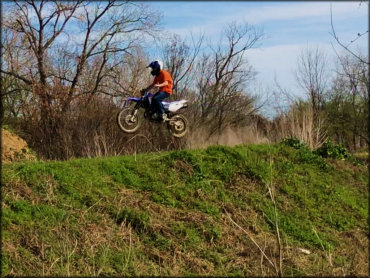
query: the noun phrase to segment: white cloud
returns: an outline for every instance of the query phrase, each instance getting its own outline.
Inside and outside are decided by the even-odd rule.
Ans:
[[[365,7],[359,7],[359,3],[353,2],[302,2],[298,3],[287,3],[277,6],[276,5],[266,6],[256,9],[251,9],[244,12],[244,17],[242,13],[239,13],[239,16],[243,16],[245,19],[249,19],[250,23],[263,23],[268,21],[285,20],[312,19],[312,17],[330,17],[330,6],[332,6],[333,15],[342,17],[343,15],[347,16],[358,16],[360,12],[362,15],[367,12]]]
[[[166,26],[169,31],[185,36],[189,36],[190,32],[197,33],[203,31],[212,42],[217,43],[222,28],[228,23],[234,20],[244,20],[250,23],[266,27],[265,33],[270,38],[261,42],[264,46],[268,43],[269,47],[249,50],[248,56],[250,61],[260,73],[259,77],[272,83],[275,76],[290,88],[295,81],[294,72],[299,54],[308,44],[321,43],[322,47],[329,53],[334,53],[330,42],[335,41],[329,33],[331,29],[330,22],[330,11],[332,7],[333,18],[338,27],[338,34],[342,39],[350,41],[362,27],[358,23],[358,19],[366,25],[368,12],[366,4],[360,5],[360,2],[262,2],[257,4],[250,2],[215,3],[210,3],[208,8],[203,10],[206,15],[200,23],[195,24],[191,21],[177,25],[176,20],[172,26]],[[191,2],[181,7],[180,11],[188,11],[184,13],[170,9],[172,19],[177,13],[182,19],[187,16],[191,18],[199,14],[199,8],[205,8],[203,3]],[[366,48],[365,36],[356,42]],[[346,20],[345,31],[339,28],[342,24],[342,20]],[[194,10],[189,9],[193,3]]]
[[[259,3],[258,7],[254,3],[248,2],[237,2],[238,4],[231,2],[229,6],[226,2],[217,3],[210,3],[208,8],[203,10],[203,15],[201,16],[195,7],[200,8],[203,3],[191,2],[185,7],[181,8],[181,14],[178,14],[178,18],[183,18],[178,22],[184,22],[184,18],[192,18],[197,17],[201,19],[201,23],[189,20],[184,27],[184,23],[178,24],[175,19],[176,15],[180,11],[172,8],[164,11],[164,15],[172,19],[174,24],[166,27],[170,31],[182,35],[186,35],[191,32],[202,30],[207,34],[214,35],[218,33],[222,28],[226,24],[232,21],[246,21],[252,24],[262,25],[270,22],[277,21],[303,20],[311,22],[323,21],[330,22],[330,7],[332,7],[333,19],[337,21],[344,19],[365,17],[369,14],[365,4],[360,6],[358,2],[291,2],[275,2]],[[189,9],[190,3],[194,3],[194,9]]]
[[[295,2],[250,2],[197,2],[194,1],[190,2],[167,2],[166,6],[151,4],[156,7],[163,10],[165,16],[174,19],[181,17],[186,17],[190,19],[195,18],[199,18],[203,20],[203,24],[207,24],[209,21],[220,22],[230,21],[230,19],[243,18],[252,23],[263,23],[268,21],[279,20],[301,19],[308,18],[326,16],[330,16],[330,8],[332,5],[333,15],[338,16],[362,16],[367,14],[368,10],[366,4],[360,5],[360,1],[334,2],[325,1],[319,2],[318,1],[312,2],[307,1]]]
[[[317,44],[313,45],[305,44],[293,44],[289,45],[281,45],[257,49],[250,49],[247,53],[247,58],[250,63],[258,73],[257,78],[258,82],[270,87],[274,87],[274,77],[282,87],[291,90],[299,91],[295,75],[295,72],[297,68],[297,61],[302,52],[308,48],[317,47],[324,53],[326,53],[328,59],[331,59],[333,50],[331,44]],[[332,65],[332,63],[328,63],[328,65]],[[332,70],[332,67],[327,70]]]

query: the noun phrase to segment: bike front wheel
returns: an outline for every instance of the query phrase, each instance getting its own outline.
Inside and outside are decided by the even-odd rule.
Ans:
[[[142,118],[139,114],[139,110],[137,109],[129,108],[129,107],[121,110],[117,115],[117,123],[120,129],[125,132],[128,133],[133,133],[137,131],[140,127],[142,122]]]

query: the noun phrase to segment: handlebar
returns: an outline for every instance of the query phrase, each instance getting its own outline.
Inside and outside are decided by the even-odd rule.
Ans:
[[[141,96],[144,96],[147,92],[147,90],[143,89],[140,90]]]

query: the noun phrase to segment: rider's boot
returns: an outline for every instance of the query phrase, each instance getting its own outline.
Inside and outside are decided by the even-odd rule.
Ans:
[[[171,120],[166,116],[168,115],[164,113],[163,115],[162,113],[162,116],[163,122]]]

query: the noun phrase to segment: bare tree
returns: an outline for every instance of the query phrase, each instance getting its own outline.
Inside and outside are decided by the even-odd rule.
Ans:
[[[253,79],[255,73],[245,57],[246,50],[253,48],[263,37],[263,33],[247,23],[243,24],[230,23],[223,34],[227,41],[226,45],[220,43],[216,48],[212,48],[211,54],[203,54],[197,64],[197,72],[196,85],[200,110],[200,115],[198,123],[203,123],[210,128],[210,136],[217,132],[221,132],[226,126],[240,123],[247,118],[245,117],[253,112],[253,98],[246,93],[246,86],[247,82]]]
[[[167,44],[163,45],[162,49],[163,49],[162,53],[164,64],[171,74],[173,79],[173,89],[175,98],[180,98],[185,97],[185,95],[191,87],[193,78],[194,69],[194,65],[202,46],[204,38],[202,34],[196,42],[192,34],[191,36],[192,42],[192,46],[189,46],[181,37],[177,35],[173,35]]]
[[[29,1],[15,1],[7,6],[8,10],[4,25],[9,34],[6,39],[8,46],[4,50],[9,58],[7,63],[2,65],[1,72],[18,79],[29,86],[30,90],[38,99],[42,129],[46,134],[52,146],[52,138],[56,133],[60,119],[69,109],[73,100],[83,95],[93,95],[99,93],[109,93],[108,81],[112,76],[113,69],[123,60],[119,53],[129,53],[140,41],[144,34],[149,34],[154,30],[159,18],[142,4],[125,1],[89,2],[76,1],[72,2],[48,1]],[[15,58],[14,52],[18,54]]]
[[[330,9],[331,19],[331,26],[332,32],[331,34],[334,38],[337,43],[345,50],[355,58],[362,63],[369,65],[370,65],[369,59],[365,59],[361,54],[357,53],[349,47],[360,38],[364,36],[369,34],[369,30],[364,31],[362,32],[358,32],[352,40],[348,43],[343,42],[338,36],[335,30],[333,19],[333,17],[332,8]],[[368,1],[360,1],[360,5],[364,4],[365,6],[366,4],[369,8],[369,4]]]
[[[14,10],[11,11],[11,15],[7,19],[5,26],[15,33],[20,35],[22,39],[20,45],[15,45],[17,49],[27,48],[35,61],[36,67],[36,73],[30,69],[31,74],[21,74],[11,68],[7,70],[2,69],[2,72],[15,77],[21,80],[25,83],[33,86],[33,92],[38,95],[40,103],[41,113],[41,118],[45,119],[49,118],[51,111],[50,107],[52,102],[52,97],[49,92],[48,87],[48,81],[47,54],[48,50],[55,40],[62,32],[67,24],[70,20],[81,3],[79,2],[72,2],[67,5],[62,4],[55,1],[51,4],[44,1],[37,2],[33,1],[28,1],[22,2],[18,1],[14,1]]]
[[[339,57],[337,74],[329,93],[326,105],[326,113],[331,125],[327,127],[331,134],[338,141],[355,150],[358,146],[362,147],[364,142],[369,145],[369,138],[366,124],[368,120],[369,110],[368,104],[369,102],[369,80],[368,67],[363,63],[352,55],[348,55]]]
[[[301,54],[298,59],[298,69],[296,75],[298,83],[308,96],[311,103],[313,112],[314,122],[318,120],[320,111],[324,100],[324,95],[326,90],[328,77],[327,60],[326,55],[317,48],[313,49],[307,48]]]
[[[146,86],[151,81],[151,77],[147,68],[146,67],[148,64],[148,59],[142,48],[138,46],[134,50],[132,55],[130,54],[124,54],[124,63],[121,64],[114,67],[112,74],[111,82],[115,84],[114,89],[117,95],[121,96],[125,96],[134,95],[138,93],[140,89]]]
[[[354,37],[350,42],[346,43],[341,40],[337,34],[334,26],[332,8],[331,10],[331,26],[332,32],[331,34],[334,38],[338,45],[342,48],[354,58],[361,64],[362,64],[368,69],[370,64],[369,57],[360,53],[359,52],[352,49],[351,48],[354,42],[363,37],[366,36],[368,37],[369,31],[370,30],[360,31],[356,33],[358,34],[354,34]],[[368,95],[367,96],[367,105],[366,110],[369,111],[370,109],[370,100],[369,96],[370,86],[369,80],[367,78],[367,82],[364,83],[367,89],[366,90]],[[367,116],[367,132],[366,141],[368,145],[369,149],[370,147],[369,143],[370,139],[370,121],[368,115]],[[369,2],[367,1],[360,1],[359,5],[366,5],[369,9]],[[340,59],[339,55],[337,54],[338,58]],[[369,156],[369,160],[370,162],[370,158]]]

